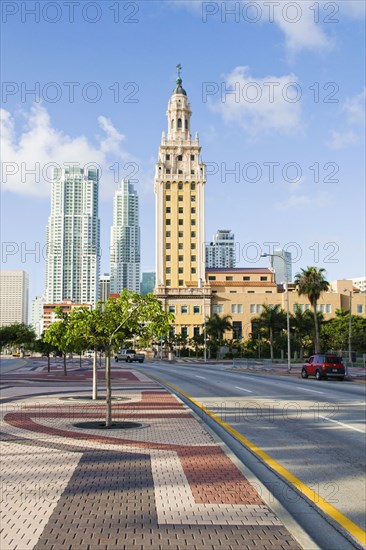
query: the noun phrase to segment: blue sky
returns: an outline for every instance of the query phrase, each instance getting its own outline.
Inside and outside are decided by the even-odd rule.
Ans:
[[[43,293],[45,229],[50,209],[48,166],[70,162],[97,163],[103,168],[100,189],[101,246],[102,250],[101,272],[109,272],[109,243],[113,194],[120,178],[138,170],[134,176],[141,203],[142,271],[152,271],[155,266],[155,199],[153,189],[154,170],[162,131],[166,129],[166,107],[175,83],[177,62],[183,64],[182,77],[192,105],[192,133],[199,132],[203,161],[207,163],[206,204],[206,240],[210,241],[216,229],[232,229],[238,242],[239,266],[267,266],[267,260],[258,258],[261,251],[270,252],[274,246],[285,247],[294,255],[293,274],[310,264],[326,268],[328,279],[359,277],[365,274],[365,57],[365,5],[363,1],[331,2],[284,2],[224,2],[176,1],[122,2],[105,0],[97,2],[2,2],[2,269],[25,269],[30,275],[30,298]],[[36,168],[37,176],[25,172]]]

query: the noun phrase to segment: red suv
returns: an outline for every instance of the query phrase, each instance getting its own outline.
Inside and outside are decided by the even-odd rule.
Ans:
[[[342,357],[331,354],[317,354],[310,357],[304,365],[301,372],[302,378],[308,378],[308,376],[314,376],[318,380],[325,378],[337,378],[340,380],[344,380],[345,372],[345,366]]]

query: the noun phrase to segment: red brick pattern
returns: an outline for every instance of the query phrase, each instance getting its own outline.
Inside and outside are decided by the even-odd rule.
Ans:
[[[179,456],[192,491],[197,504],[203,503],[208,504],[231,504],[262,505],[264,503],[256,491],[243,476],[243,475],[234,464],[220,448],[214,447],[204,449],[197,447],[188,449],[179,452]]]

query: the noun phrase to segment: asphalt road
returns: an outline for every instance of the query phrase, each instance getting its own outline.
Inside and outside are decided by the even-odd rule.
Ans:
[[[366,450],[365,409],[366,385],[346,382],[306,380],[299,378],[232,372],[223,366],[209,366],[179,363],[170,364],[155,362],[141,365],[144,371],[163,378],[196,399],[277,461],[361,528],[366,529],[366,501],[365,462]]]

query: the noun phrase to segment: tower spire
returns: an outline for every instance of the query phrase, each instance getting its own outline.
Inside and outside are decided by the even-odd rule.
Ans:
[[[173,90],[173,94],[182,94],[186,96],[187,96],[187,94],[185,90],[183,89],[182,84],[181,73],[182,67],[180,63],[175,67],[177,68],[177,72],[176,87],[174,91]]]

